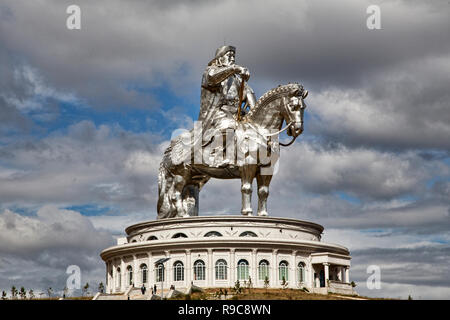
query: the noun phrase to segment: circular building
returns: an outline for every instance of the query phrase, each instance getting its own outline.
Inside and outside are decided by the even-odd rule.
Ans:
[[[194,217],[162,219],[135,224],[125,229],[127,237],[118,239],[118,244],[101,252],[101,258],[106,262],[106,294],[116,294],[128,292],[143,285],[147,288],[167,289],[171,287],[179,291],[186,290],[192,286],[207,288],[231,288],[239,280],[240,285],[261,288],[307,288],[310,292],[321,293],[333,292],[347,294],[354,294],[349,278],[350,258],[348,249],[343,246],[321,242],[322,226],[314,223],[288,218],[249,216],[198,216]]]

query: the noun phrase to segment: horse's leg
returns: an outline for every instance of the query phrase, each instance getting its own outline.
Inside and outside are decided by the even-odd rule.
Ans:
[[[268,215],[267,208],[267,200],[269,193],[269,185],[271,181],[272,177],[272,175],[261,175],[259,172],[256,176],[257,181],[258,195],[258,216],[266,216]]]
[[[187,215],[185,212],[183,204],[183,190],[186,183],[186,182],[185,178],[181,175],[175,175],[173,181],[174,181],[174,185],[172,197],[171,197],[176,209],[176,216],[181,217],[183,217]]]
[[[184,187],[183,194],[183,207],[186,215],[189,216],[198,216],[198,212],[199,202],[198,204],[199,196],[199,188],[197,184],[189,184]]]
[[[252,193],[252,183],[256,173],[257,167],[256,165],[245,165],[240,168],[241,182],[242,205],[241,211],[242,215],[252,215],[251,199]]]

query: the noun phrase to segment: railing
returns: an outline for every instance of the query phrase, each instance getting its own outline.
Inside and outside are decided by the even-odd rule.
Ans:
[[[354,291],[352,285],[349,283],[342,282],[340,281],[336,281],[330,280],[329,283],[328,291],[331,292],[346,294],[354,294]]]
[[[329,282],[329,286],[333,288],[340,289],[351,289],[352,287],[350,283],[346,283],[341,281],[330,280]]]

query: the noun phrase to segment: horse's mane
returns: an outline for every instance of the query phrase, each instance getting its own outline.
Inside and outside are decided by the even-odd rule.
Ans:
[[[268,91],[262,96],[258,100],[255,105],[245,117],[250,117],[257,114],[259,110],[263,110],[266,105],[275,100],[289,93],[297,91],[302,92],[303,90],[303,86],[297,83],[292,83],[294,84],[281,85]]]

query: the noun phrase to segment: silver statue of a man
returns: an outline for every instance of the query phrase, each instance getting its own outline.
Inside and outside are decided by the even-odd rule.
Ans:
[[[241,92],[242,96],[242,101],[251,108],[255,105],[256,101],[254,92],[247,83],[250,76],[248,69],[235,64],[235,56],[236,48],[232,46],[222,46],[216,50],[215,56],[209,63],[203,75],[201,89],[201,105],[198,120],[202,121],[203,141],[210,138],[208,135],[208,130],[213,128],[222,131],[229,129],[237,129],[237,119],[240,108],[239,104]]]

